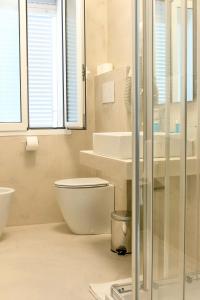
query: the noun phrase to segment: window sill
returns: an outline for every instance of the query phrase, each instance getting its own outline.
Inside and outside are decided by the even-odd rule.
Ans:
[[[36,135],[41,136],[60,135],[70,135],[72,134],[71,130],[67,129],[28,129],[30,130],[22,131],[9,131],[5,132],[5,131],[0,132],[0,137],[3,136],[5,137],[10,136],[32,136]]]

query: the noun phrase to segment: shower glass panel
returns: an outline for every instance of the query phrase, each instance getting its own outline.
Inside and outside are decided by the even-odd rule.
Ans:
[[[198,57],[200,50],[200,44],[197,30],[200,17],[200,2],[193,0],[146,0],[136,1],[137,7],[136,46],[136,62],[135,103],[135,164],[134,173],[135,179],[133,209],[135,209],[135,247],[137,257],[132,265],[135,269],[134,284],[136,300],[195,300],[200,299],[200,203],[199,199],[200,191],[200,137],[199,123],[200,119],[199,90],[199,71],[200,61]]]
[[[153,250],[153,261],[152,298],[162,300],[166,299],[173,300],[179,300],[183,299],[184,291],[184,270],[185,230],[185,203],[186,199],[185,195],[186,191],[185,177],[186,162],[185,158],[186,152],[185,143],[186,131],[185,125],[186,119],[186,84],[187,80],[186,75],[186,64],[187,60],[186,43],[186,2],[177,0],[170,1],[154,0],[153,3],[154,8],[153,19],[153,84],[154,88],[153,99],[153,198],[152,202]]]
[[[189,152],[189,148],[187,148],[187,191],[186,214],[185,237],[185,300],[196,300],[200,298],[200,200],[199,202],[200,189],[199,172],[200,168],[199,162],[200,148],[199,133],[200,135],[199,126],[199,89],[197,88],[199,85],[199,44],[199,34],[197,28],[199,27],[200,5],[199,1],[188,1],[188,9],[192,10],[193,24],[193,30],[192,34],[193,40],[193,54],[194,60],[193,69],[193,95],[194,103],[187,104],[187,140],[192,140],[195,148],[193,156],[195,163],[192,167],[191,162],[191,156]],[[188,32],[188,40],[191,40],[191,32]],[[188,15],[188,24],[190,21]]]
[[[165,85],[166,97],[162,110],[155,105],[156,101],[154,101],[154,118],[158,118],[158,110],[160,114],[163,124],[160,124],[160,128],[164,128],[165,138],[165,169],[163,189],[158,185],[158,192],[156,185],[156,149],[157,145],[156,140],[156,135],[154,132],[154,182],[153,211],[153,228],[154,232],[153,237],[153,296],[157,299],[190,299],[195,300],[200,298],[199,270],[199,218],[200,214],[199,207],[199,177],[198,172],[199,158],[199,149],[198,142],[199,130],[198,126],[199,114],[199,107],[197,93],[198,78],[197,51],[198,40],[197,29],[197,15],[198,9],[196,1],[179,1],[173,0],[169,5],[169,1],[156,1],[154,13],[154,32],[156,27],[157,14],[156,5],[165,7],[166,44],[164,53],[167,57],[166,61],[169,68],[165,67],[167,81]],[[157,61],[162,69],[161,61],[164,62],[164,58],[155,60],[159,57],[159,53],[162,43],[162,39],[158,35],[158,44],[156,41],[156,33],[154,33],[154,75],[153,77],[156,82],[155,69]],[[163,14],[159,13],[159,18]]]

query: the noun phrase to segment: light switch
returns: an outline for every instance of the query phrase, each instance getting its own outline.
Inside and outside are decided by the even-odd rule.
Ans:
[[[113,81],[109,81],[102,84],[102,103],[113,103],[115,100],[115,82]]]

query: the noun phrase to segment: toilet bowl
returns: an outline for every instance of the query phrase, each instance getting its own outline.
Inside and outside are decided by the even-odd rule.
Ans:
[[[1,237],[3,230],[7,223],[9,212],[11,202],[12,198],[12,194],[16,191],[14,189],[10,188],[0,187],[0,237]]]
[[[57,197],[60,208],[64,218],[67,224],[71,230],[74,234],[102,234],[111,232],[111,213],[114,208],[114,186],[110,184],[105,180],[98,178],[75,178],[73,179],[67,179],[56,181],[55,184],[57,193]]]

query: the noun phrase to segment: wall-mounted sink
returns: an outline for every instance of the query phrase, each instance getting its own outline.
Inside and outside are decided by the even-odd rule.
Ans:
[[[132,133],[130,132],[107,132],[103,133],[93,133],[93,151],[97,154],[103,155],[106,156],[113,157],[121,159],[128,159],[132,157]]]
[[[121,159],[128,159],[132,158],[132,132],[106,132],[104,133],[93,133],[93,149],[94,153],[110,157]],[[166,134],[163,132],[154,133],[154,158],[162,158],[166,157],[166,150],[165,152],[166,144]],[[181,137],[179,133],[170,133],[169,137],[170,157],[180,157],[181,153],[181,148],[182,144],[181,141]],[[194,146],[194,141],[188,139],[187,144],[187,156],[193,156],[195,151]],[[143,134],[141,131],[140,136],[140,140],[141,158],[143,155]]]

